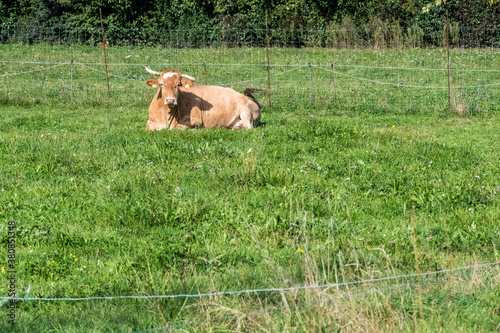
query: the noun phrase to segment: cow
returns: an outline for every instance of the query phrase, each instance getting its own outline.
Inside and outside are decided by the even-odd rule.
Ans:
[[[159,77],[145,81],[147,85],[158,89],[149,107],[149,118],[146,129],[151,131],[165,129],[182,129],[203,127],[208,128],[251,129],[259,123],[261,116],[260,105],[250,92],[246,92],[246,96],[232,89],[218,86],[196,85],[194,77],[171,70],[166,70],[162,72],[156,72],[144,66],[147,72]]]

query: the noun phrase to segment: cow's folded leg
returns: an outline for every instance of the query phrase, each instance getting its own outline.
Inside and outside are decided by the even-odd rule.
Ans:
[[[166,127],[168,126],[164,123],[156,123],[150,120],[149,119],[147,123],[147,127],[146,129],[150,131],[156,130],[160,130],[168,128]]]
[[[239,129],[249,129],[253,128],[251,120],[251,116],[250,113],[245,111],[240,114],[240,120],[234,125],[232,129],[234,130]]]
[[[172,126],[171,129],[178,129],[183,130],[188,129],[191,127],[184,125],[180,124],[176,124],[173,128]]]
[[[156,129],[155,123],[149,120],[148,120],[147,124],[147,128],[145,128],[149,131],[152,131]]]

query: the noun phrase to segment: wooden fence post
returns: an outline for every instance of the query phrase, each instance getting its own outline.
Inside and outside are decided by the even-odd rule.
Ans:
[[[270,80],[270,74],[269,55],[269,45],[268,26],[268,21],[267,8],[265,11],[266,35],[266,42],[267,58],[267,62],[268,82],[268,93],[269,107],[271,107],[271,99]]]
[[[448,78],[448,102],[449,110],[451,110],[451,91],[450,66],[449,47],[449,23],[448,10],[446,10],[446,30],[447,50],[447,58]]]

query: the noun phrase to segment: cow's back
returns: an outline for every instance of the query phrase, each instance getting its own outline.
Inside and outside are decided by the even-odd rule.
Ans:
[[[214,86],[195,85],[187,88],[185,87],[180,88],[177,108],[179,108],[179,122],[191,127],[201,126],[206,127],[223,127],[230,128],[240,120],[240,114],[244,112],[252,115],[253,126],[257,124],[260,118],[260,108],[258,104],[246,96],[230,88]]]

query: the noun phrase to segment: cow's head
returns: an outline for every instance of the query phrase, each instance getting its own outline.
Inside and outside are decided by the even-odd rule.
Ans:
[[[148,79],[145,83],[149,86],[155,87],[159,87],[158,98],[164,98],[164,104],[171,108],[177,105],[177,98],[179,89],[184,83],[187,87],[194,84],[195,78],[185,74],[182,74],[173,70],[168,70],[161,72],[157,72],[150,69],[144,66],[147,72],[160,77],[157,79]],[[186,79],[183,83],[182,79]]]

